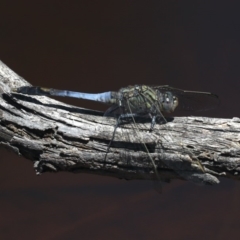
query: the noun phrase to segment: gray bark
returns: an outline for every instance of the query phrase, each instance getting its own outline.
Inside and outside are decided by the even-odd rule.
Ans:
[[[47,171],[59,172],[57,171],[81,172],[105,175],[127,179],[152,179],[156,178],[151,159],[155,160],[160,178],[167,181],[178,178],[201,184],[214,184],[219,183],[218,175],[239,180],[240,162],[240,118],[226,119],[221,119],[201,117],[177,117],[169,120],[167,124],[157,124],[153,131],[149,133],[150,123],[139,123],[135,124],[128,122],[117,129],[115,137],[109,151],[106,156],[107,146],[112,137],[114,127],[116,123],[116,119],[103,116],[102,112],[75,107],[44,96],[31,96],[13,93],[12,89],[30,84],[11,70],[0,61],[0,145],[27,159],[31,160],[37,175]],[[148,153],[143,147],[143,141],[148,149]]]

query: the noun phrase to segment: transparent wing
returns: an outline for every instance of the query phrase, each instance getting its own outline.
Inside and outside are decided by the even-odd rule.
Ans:
[[[162,191],[161,177],[154,161],[154,167],[152,163],[151,150],[149,149],[154,149],[153,145],[156,143],[153,141],[147,144],[144,143],[144,138],[149,138],[151,134],[149,131],[151,124],[151,120],[140,117],[130,116],[123,119],[113,132],[112,139],[109,145],[108,150],[106,154],[106,160],[109,154],[114,153],[119,153],[122,164],[131,165],[131,170],[129,171],[134,171],[139,177],[139,179],[144,178],[148,180],[153,180],[154,188],[157,192],[161,193]],[[117,122],[118,118],[122,115],[131,113],[131,109],[125,109],[116,105],[113,105],[106,111],[105,116],[115,117]],[[128,179],[128,175],[122,177]],[[146,133],[143,133],[143,129],[145,130]]]
[[[213,109],[217,107],[218,107],[219,103],[220,103],[219,98],[218,96],[212,93],[206,92],[191,91],[178,89],[168,86],[156,86],[152,88],[159,90],[161,92],[165,92],[169,91],[173,93],[177,98],[178,96],[179,104],[177,108],[178,110],[191,111],[195,111],[193,112],[200,111],[204,111]]]
[[[110,105],[112,106],[110,107],[105,111],[104,116],[108,116],[117,117],[120,115],[125,113],[123,108],[116,104],[112,104],[114,105]]]
[[[146,167],[142,168],[135,167],[140,175],[144,178],[146,178],[146,173],[144,168],[151,172],[151,179],[153,180],[154,188],[158,193],[162,193],[161,175],[159,171],[158,172],[158,167],[151,155],[151,149],[154,150],[154,148],[155,142],[149,145],[144,143],[144,137],[142,136],[142,132],[139,128],[143,129],[150,134],[149,131],[151,127],[151,118],[148,116],[139,116],[133,113],[129,103],[125,108],[117,105],[113,105],[105,112],[104,116],[109,116],[116,117],[116,119],[120,119],[118,118],[127,115],[127,117],[122,118],[121,123],[117,126],[116,133],[114,130],[114,133],[122,135],[126,139],[128,143],[130,143],[129,148],[125,150],[124,157],[127,162],[137,163],[141,158],[142,164]],[[112,140],[109,146],[110,146],[109,151],[111,151],[111,145],[116,144],[114,136],[113,136]],[[138,138],[137,142],[132,142],[133,136]],[[132,129],[128,133],[128,129]],[[149,172],[147,175],[149,176]],[[125,101],[128,102],[128,100]]]
[[[152,167],[153,170],[155,175],[154,180],[154,186],[155,190],[159,193],[162,193],[162,186],[158,169],[158,166],[153,158],[150,153],[149,149],[146,144],[145,144],[143,139],[141,139],[139,128],[136,123],[136,119],[133,115],[132,117],[132,121],[135,129],[136,129],[135,133],[139,138],[143,148],[146,152],[148,157],[149,162],[151,163]],[[128,104],[128,113],[129,111],[132,115],[133,114],[131,109],[130,106],[129,102],[127,102]],[[147,124],[149,125],[149,129],[151,128],[150,125],[151,124]],[[148,101],[146,97],[145,101]],[[149,102],[150,104],[152,103],[150,102]]]

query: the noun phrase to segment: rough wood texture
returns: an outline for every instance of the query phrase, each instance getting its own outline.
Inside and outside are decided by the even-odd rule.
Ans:
[[[125,124],[117,129],[114,141],[106,158],[105,157],[107,147],[112,135],[116,119],[103,117],[101,112],[71,106],[44,96],[29,96],[21,94],[12,93],[11,89],[30,84],[11,70],[0,61],[0,88],[1,92],[0,103],[0,142],[1,146],[11,150],[20,155],[32,161],[37,174],[47,171],[59,171],[82,172],[107,175],[119,178],[132,179],[151,179],[155,176],[149,156],[155,161],[161,179],[168,180],[177,178],[189,180],[201,184],[214,184],[219,182],[218,176],[222,175],[230,178],[239,179],[240,163],[240,118],[226,119],[221,119],[197,117],[180,117],[172,119],[166,124],[157,124],[153,132],[149,133],[149,124],[138,123],[139,132],[135,130],[132,123]],[[145,143],[149,151],[149,155],[142,147],[141,141]]]

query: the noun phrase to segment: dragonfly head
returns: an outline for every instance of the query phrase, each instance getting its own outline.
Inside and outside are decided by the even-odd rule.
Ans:
[[[178,105],[179,101],[178,103],[178,98],[170,92],[166,92],[162,93],[159,92],[159,101],[161,105],[162,110],[163,112],[172,113]]]

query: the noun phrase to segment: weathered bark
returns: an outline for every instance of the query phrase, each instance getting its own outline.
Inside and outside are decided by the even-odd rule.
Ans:
[[[30,84],[11,70],[0,61],[0,145],[32,161],[37,174],[47,171],[59,171],[82,172],[107,175],[119,178],[132,179],[150,179],[155,177],[150,157],[155,161],[161,179],[168,180],[177,178],[186,179],[197,183],[210,184],[219,183],[218,176],[222,175],[230,178],[239,179],[240,163],[240,118],[222,119],[199,117],[178,117],[169,120],[167,124],[157,124],[152,133],[148,132],[150,124],[137,123],[138,130],[130,123],[125,124],[117,129],[115,137],[109,152],[106,156],[107,145],[111,139],[116,119],[104,117],[102,112],[90,110],[68,105],[50,98],[42,96],[30,96],[10,92],[14,88]],[[149,153],[143,148],[142,142],[146,143]]]

